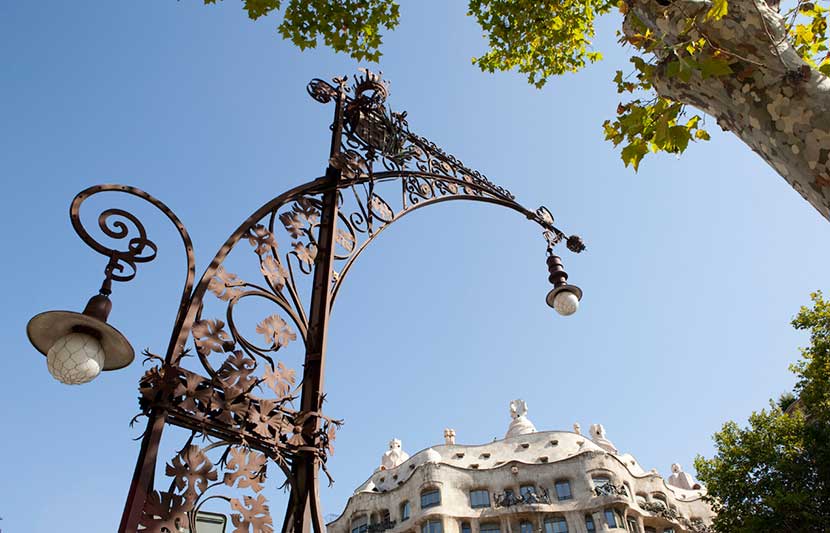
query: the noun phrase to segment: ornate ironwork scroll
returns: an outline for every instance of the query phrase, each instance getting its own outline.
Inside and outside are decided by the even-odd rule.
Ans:
[[[165,470],[172,479],[169,490],[153,493],[144,510],[141,524],[148,528],[157,522],[159,504],[167,505],[166,515],[186,525],[204,500],[217,499],[228,501],[234,532],[272,532],[273,525],[262,489],[267,473],[267,464],[275,464],[291,483],[293,466],[305,454],[311,454],[323,471],[340,422],[315,411],[300,411],[295,407],[299,388],[296,372],[277,359],[277,352],[296,341],[307,343],[308,325],[301,277],[311,274],[316,251],[321,209],[317,196],[297,194],[248,220],[223,250],[221,260],[216,260],[197,286],[189,311],[195,311],[190,328],[193,349],[176,354],[168,365],[162,357],[147,353],[148,359],[159,364],[146,372],[140,384],[142,415],[163,411],[168,423],[191,430],[193,436]],[[258,337],[249,338],[238,328],[235,310],[247,300],[259,300],[273,305],[273,312],[262,317],[253,330]],[[227,259],[235,251],[255,260],[257,279],[248,281],[227,268]],[[220,459],[211,462],[206,451],[190,443],[194,436],[204,437]],[[247,489],[254,494],[235,499],[218,493],[222,487]],[[203,316],[204,311],[218,305],[222,311],[220,315]],[[315,420],[311,434],[304,430],[310,419]],[[186,369],[192,359],[197,362],[195,370]]]
[[[532,211],[519,204],[508,190],[495,184],[480,172],[472,169],[431,141],[416,134],[410,129],[406,112],[398,113],[385,106],[389,84],[378,75],[362,68],[363,73],[350,88],[345,88],[345,78],[334,78],[336,86],[319,79],[312,80],[306,89],[313,98],[322,103],[333,102],[339,91],[347,91],[342,132],[343,148],[332,157],[329,164],[340,171],[343,182],[341,196],[341,210],[349,213],[341,219],[340,231],[344,240],[343,253],[336,258],[344,262],[333,280],[335,297],[343,279],[356,259],[365,248],[385,227],[416,209],[432,204],[449,200],[469,200],[496,204],[513,209],[540,225],[549,251],[563,239],[571,252],[579,253],[586,249],[582,239],[575,235],[568,237],[554,225],[554,217],[545,206]]]
[[[121,530],[133,533],[139,526],[152,533],[175,533],[193,527],[195,514],[209,501],[227,503],[235,533],[270,533],[275,528],[263,490],[271,466],[280,470],[291,492],[284,532],[304,533],[303,512],[290,511],[311,497],[313,529],[322,533],[316,471],[325,469],[340,422],[320,412],[324,393],[306,402],[312,387],[298,379],[297,372],[278,359],[279,352],[299,342],[305,353],[306,378],[310,362],[321,359],[326,316],[346,274],[369,243],[391,224],[419,208],[452,200],[469,200],[509,207],[540,226],[548,249],[564,240],[574,253],[585,249],[582,241],[557,229],[550,211],[543,207],[532,211],[517,203],[511,193],[409,129],[405,113],[395,113],[383,106],[389,91],[381,78],[367,71],[348,89],[345,78],[311,81],[307,92],[320,103],[337,102],[331,155],[326,175],[276,197],[256,211],[231,234],[196,284],[192,242],[180,221],[164,204],[139,189],[117,185],[96,186],[80,193],[72,203],[72,224],[85,243],[108,258],[107,279],[126,282],[135,276],[137,265],[154,259],[157,249],[137,217],[123,210],[109,209],[100,214],[97,224],[105,236],[126,243],[125,249],[110,248],[93,239],[80,222],[81,203],[98,192],[124,192],[151,202],[174,223],[185,248],[188,272],[168,349],[163,356],[147,352],[145,362],[153,364],[140,380],[140,415],[149,419]],[[188,430],[189,438],[164,468],[170,485],[154,485],[158,438],[165,423]],[[266,303],[271,309],[249,327],[238,323],[238,309],[252,302]]]

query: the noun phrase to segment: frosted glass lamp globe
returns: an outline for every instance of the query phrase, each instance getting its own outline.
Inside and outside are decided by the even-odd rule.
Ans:
[[[557,313],[563,316],[568,316],[573,314],[578,310],[579,304],[583,294],[581,289],[575,285],[565,284],[554,288],[546,295],[546,302],[550,307],[554,308]]]
[[[81,384],[89,382],[99,375],[103,369],[104,365],[105,354],[101,344],[96,338],[86,333],[75,332],[62,336],[52,345],[47,354],[47,366],[51,375],[60,382],[66,384]]]
[[[579,304],[579,299],[576,294],[568,290],[564,290],[557,293],[554,298],[553,305],[554,308],[557,313],[563,316],[569,316],[573,314],[578,310]]]

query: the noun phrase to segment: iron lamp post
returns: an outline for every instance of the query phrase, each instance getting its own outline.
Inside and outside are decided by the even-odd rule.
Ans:
[[[562,240],[573,253],[584,249],[581,239],[560,232],[546,207],[530,210],[518,203],[512,194],[410,129],[405,114],[387,108],[388,86],[379,76],[365,70],[350,88],[343,78],[310,81],[306,90],[315,101],[335,104],[329,158],[325,175],[281,194],[258,209],[231,234],[197,281],[192,242],[183,224],[167,206],[144,191],[124,185],[98,185],[80,192],[71,203],[70,219],[81,240],[108,259],[103,285],[82,313],[55,311],[39,314],[30,321],[26,332],[35,348],[46,356],[51,374],[67,384],[92,380],[100,371],[121,368],[132,362],[135,352],[123,335],[107,323],[113,281],[125,282],[134,278],[139,264],[154,260],[157,249],[137,217],[121,209],[105,209],[98,217],[98,230],[116,244],[109,246],[92,237],[81,223],[80,207],[90,197],[103,192],[122,192],[153,204],[176,228],[186,252],[187,270],[171,337],[164,355],[144,351],[145,361],[153,364],[139,380],[139,416],[148,419],[118,532],[177,533],[195,528],[195,516],[207,501],[226,502],[236,532],[271,533],[274,525],[263,489],[269,470],[279,469],[290,492],[281,533],[324,533],[318,488],[341,421],[322,414],[328,321],[340,286],[357,258],[373,240],[398,219],[424,207],[454,200],[483,202],[512,209],[539,226],[546,245],[551,284],[555,285],[546,302],[564,316],[575,312],[583,292],[568,283],[561,259],[552,252]],[[159,443],[166,424],[189,430],[190,437],[165,468],[170,487],[155,483]],[[256,325],[257,340],[245,336],[236,325],[235,310],[249,301],[267,302],[275,311]],[[296,341],[302,342],[305,356],[301,378],[274,357],[279,350]],[[230,258],[246,257],[257,279],[244,279],[232,270]]]

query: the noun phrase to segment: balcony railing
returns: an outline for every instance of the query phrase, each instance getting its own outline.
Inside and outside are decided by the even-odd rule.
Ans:
[[[369,524],[369,528],[366,528],[366,533],[380,533],[383,531],[394,528],[397,523],[397,520],[384,520],[383,522],[379,522],[376,524]]]
[[[543,488],[540,493],[533,489],[524,491],[524,493],[517,495],[511,491],[505,491],[498,493],[494,493],[494,501],[496,507],[509,507],[517,505],[536,504],[551,504],[550,496],[547,490]]]
[[[679,518],[678,512],[673,509],[669,508],[663,503],[659,501],[653,501],[649,502],[642,502],[639,504],[642,509],[662,518],[675,521]]]
[[[699,519],[691,520],[685,517],[681,516],[677,510],[667,507],[662,501],[651,501],[649,502],[640,502],[639,505],[642,509],[654,515],[670,521],[676,522],[684,526],[684,528],[695,533],[713,533],[712,528]]]
[[[611,483],[604,483],[598,485],[594,487],[594,491],[597,496],[621,496],[628,497],[628,492],[625,485],[615,485]]]
[[[387,530],[392,529],[396,526],[396,521],[392,520],[386,520],[380,523],[370,524],[366,530],[367,533],[380,533]]]

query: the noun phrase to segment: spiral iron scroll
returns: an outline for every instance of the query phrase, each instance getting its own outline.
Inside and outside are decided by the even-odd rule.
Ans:
[[[127,243],[124,249],[110,248],[92,237],[83,225],[80,214],[82,204],[94,195],[107,192],[119,192],[137,197],[151,204],[173,223],[185,249],[187,265],[187,271],[176,317],[174,331],[168,347],[168,354],[172,354],[175,344],[176,332],[181,326],[195,278],[195,264],[192,241],[183,224],[168,206],[145,191],[129,186],[114,184],[106,184],[89,187],[77,194],[70,205],[70,218],[73,228],[84,243],[97,252],[108,258],[108,263],[104,273],[114,281],[125,282],[133,279],[137,272],[137,264],[149,262],[156,258],[157,246],[148,236],[144,226],[135,215],[120,209],[107,209],[101,212],[97,219],[99,229],[106,237]]]

